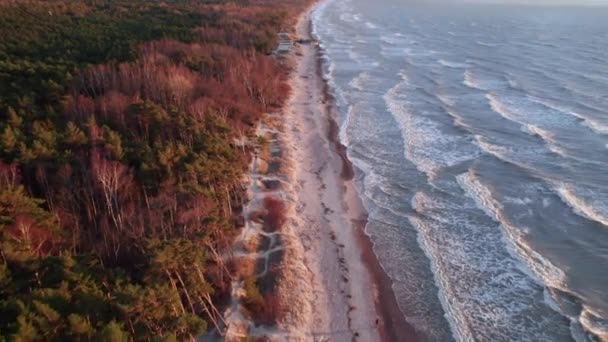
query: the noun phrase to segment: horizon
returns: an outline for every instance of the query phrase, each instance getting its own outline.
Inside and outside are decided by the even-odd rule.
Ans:
[[[497,5],[513,5],[535,7],[543,7],[547,6],[552,7],[608,7],[608,0],[586,0],[582,1],[562,0],[539,0],[535,1],[519,0],[420,0],[408,0],[404,2],[435,4],[447,4],[451,5],[468,4]]]

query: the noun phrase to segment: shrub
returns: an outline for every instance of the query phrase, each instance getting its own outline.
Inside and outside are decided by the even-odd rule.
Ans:
[[[286,221],[286,209],[284,204],[281,200],[271,197],[266,197],[264,200],[263,205],[266,212],[264,219],[264,229],[271,232],[278,231],[282,228]]]

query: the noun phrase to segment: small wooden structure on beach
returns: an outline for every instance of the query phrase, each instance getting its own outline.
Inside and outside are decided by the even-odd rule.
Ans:
[[[284,32],[280,32],[279,34],[278,32],[278,42],[274,52],[275,55],[279,56],[287,54],[292,50],[293,46],[293,42],[289,34],[289,33]]]

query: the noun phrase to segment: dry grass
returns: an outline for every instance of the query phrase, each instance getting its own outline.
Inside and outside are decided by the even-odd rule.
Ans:
[[[257,235],[253,235],[248,238],[244,243],[244,247],[247,252],[251,253],[255,253],[258,249],[260,242],[260,237]]]
[[[254,259],[245,257],[240,257],[238,258],[234,258],[230,264],[232,272],[242,278],[250,277],[254,275],[256,268],[256,263]]]

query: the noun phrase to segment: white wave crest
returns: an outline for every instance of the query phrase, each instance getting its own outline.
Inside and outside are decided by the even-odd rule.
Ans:
[[[515,257],[522,261],[528,268],[522,270],[537,279],[538,283],[544,286],[551,286],[557,288],[564,288],[565,273],[550,261],[534,250],[526,243],[524,233],[525,229],[512,226],[502,214],[502,206],[499,202],[495,200],[490,189],[479,180],[472,171],[468,172],[457,176],[457,181],[468,197],[472,198],[480,209],[484,211],[487,215],[500,224],[506,234],[505,239],[509,249]]]
[[[527,124],[523,127],[525,127],[525,131],[531,135],[538,136],[540,137],[547,142],[554,142],[554,134],[533,124]]]
[[[608,208],[604,202],[597,196],[601,196],[591,190],[581,191],[583,189],[576,189],[569,185],[562,183],[556,186],[556,190],[560,198],[569,206],[573,209],[575,213],[586,218],[600,223],[608,227]],[[583,194],[577,194],[577,191]]]
[[[482,90],[486,90],[485,88],[481,87],[481,86],[475,78],[472,71],[469,69],[467,69],[464,74],[464,79],[463,84],[470,88]]]
[[[487,94],[486,97],[493,111],[497,113],[504,118],[519,125],[521,130],[533,136],[539,137],[550,151],[563,157],[568,157],[567,153],[563,148],[559,146],[555,138],[554,133],[542,128],[537,124],[528,123],[529,121],[517,113],[509,109],[507,105],[501,101],[495,94]]]
[[[595,132],[601,134],[603,134],[608,135],[608,125],[605,125],[596,121],[589,119],[584,119],[583,121],[583,125],[589,128]]]
[[[499,45],[495,43],[489,43],[481,41],[476,41],[477,44],[480,45],[488,47],[495,47]]]
[[[587,330],[591,332],[598,337],[600,341],[608,341],[608,320],[600,317],[600,315],[593,313],[592,309],[584,305],[580,318],[580,322],[583,326]]]
[[[371,75],[366,71],[360,73],[354,78],[349,82],[349,86],[359,91],[363,91],[366,90],[365,86],[366,82],[370,81],[371,77]]]
[[[547,100],[532,96],[528,97],[533,101],[556,111],[574,116],[576,119],[580,120],[582,125],[590,129],[594,132],[600,134],[608,134],[608,124],[602,123],[595,119],[591,118],[577,112],[569,108],[552,103]]]
[[[525,125],[525,122],[522,122],[514,112],[510,111],[508,107],[502,102],[500,100],[497,95],[490,93],[491,94],[486,94],[486,98],[488,101],[493,111],[497,113],[504,118],[508,120],[523,126]]]
[[[368,21],[369,22],[365,22],[365,26],[370,29],[375,29],[379,27],[377,25],[373,23]]]
[[[523,340],[548,341],[558,328],[562,335],[568,328],[558,322],[558,314],[546,306],[538,306],[538,296],[543,290],[531,277],[521,270],[521,264],[505,247],[503,230],[492,223],[480,221],[474,213],[475,203],[469,200],[464,200],[457,203],[444,200],[429,193],[417,192],[412,201],[412,207],[421,215],[412,215],[407,218],[418,231],[418,241],[425,254],[429,257],[434,278],[439,290],[439,297],[454,336],[459,341]],[[521,315],[537,315],[550,318],[554,323],[549,330],[545,324],[533,325],[527,324],[520,319]]]
[[[465,136],[450,135],[443,132],[438,123],[422,115],[413,115],[410,111],[406,96],[409,84],[406,76],[402,74],[402,81],[392,88],[383,96],[386,104],[387,108],[401,128],[402,135],[405,145],[405,157],[416,165],[417,169],[424,173],[431,178],[435,176],[438,170],[442,168],[452,166],[477,157],[481,153],[475,146],[471,144]]]
[[[439,93],[435,95],[443,104],[450,107],[454,106],[456,102],[455,101],[453,97],[448,96],[444,94]]]
[[[462,69],[466,68],[469,66],[465,63],[463,63],[448,61],[441,59],[437,61],[439,62],[438,63],[444,66],[449,68]]]

